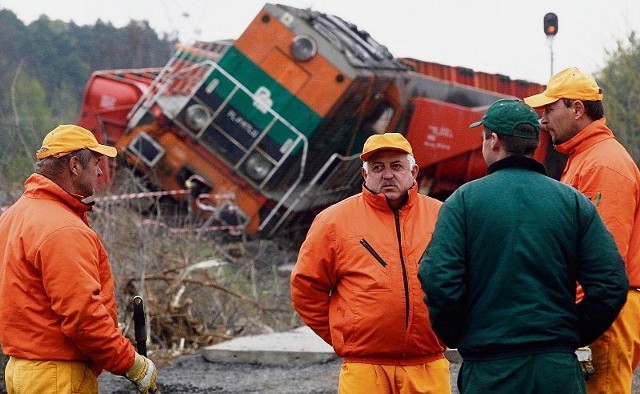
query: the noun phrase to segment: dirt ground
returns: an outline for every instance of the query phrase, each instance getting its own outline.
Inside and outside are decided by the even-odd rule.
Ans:
[[[170,394],[229,393],[254,393],[311,394],[336,393],[338,375],[341,361],[337,359],[328,363],[320,364],[285,366],[271,366],[248,364],[233,364],[211,363],[198,354],[178,357],[171,365],[160,369],[157,382],[158,386],[158,394]],[[105,373],[99,377],[101,394],[122,394],[135,393],[133,385],[124,378]]]
[[[231,364],[211,363],[198,354],[178,357],[173,363],[159,370],[158,385],[158,394],[242,393],[247,394],[257,393],[274,394],[336,394],[337,384],[341,360],[339,359],[323,364],[285,366],[270,366],[247,364]],[[135,393],[134,386],[123,378],[106,373],[100,376],[101,394],[122,394]],[[455,381],[460,364],[451,362],[452,394],[458,394]],[[640,369],[634,377],[632,394],[640,394]]]

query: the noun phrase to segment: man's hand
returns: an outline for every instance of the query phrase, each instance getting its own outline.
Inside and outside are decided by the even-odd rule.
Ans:
[[[136,353],[135,356],[135,360],[133,365],[126,373],[126,378],[133,382],[136,386],[139,392],[143,394],[148,394],[156,391],[156,383],[157,372],[154,363],[148,358]]]

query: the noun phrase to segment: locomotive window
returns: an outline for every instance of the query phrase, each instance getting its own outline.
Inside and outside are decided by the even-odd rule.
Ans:
[[[384,103],[377,106],[367,118],[364,123],[364,128],[367,133],[377,134],[381,134],[385,133],[388,129],[391,121],[395,112],[392,106]]]
[[[372,126],[372,130],[376,133],[381,134],[385,133],[387,129],[394,114],[393,108],[387,106],[382,112],[379,118],[374,122]]]
[[[165,149],[147,134],[141,131],[131,142],[128,146],[128,149],[139,157],[144,163],[150,167],[153,167],[165,153]]]

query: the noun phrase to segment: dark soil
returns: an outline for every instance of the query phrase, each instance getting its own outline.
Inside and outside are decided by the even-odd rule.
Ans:
[[[199,355],[191,355],[178,357],[174,363],[159,370],[157,383],[158,387],[158,394],[170,394],[228,393],[319,394],[336,394],[338,378],[341,362],[339,358],[327,363],[303,365],[277,366],[271,366],[252,364],[235,364],[213,363],[209,362]],[[135,393],[133,385],[124,378],[105,373],[100,378],[101,394],[124,394]],[[451,366],[453,388],[456,380],[459,364],[453,362]]]
[[[280,366],[270,366],[251,364],[235,364],[211,363],[198,354],[177,357],[172,363],[160,369],[158,377],[158,394],[238,393],[309,394],[336,393],[341,359],[322,364]],[[124,378],[105,373],[100,376],[101,394],[128,394],[136,392],[132,384]],[[452,394],[457,394],[456,381],[460,363],[451,363],[451,372]],[[640,368],[634,376],[632,394],[640,394]]]
[[[159,370],[157,383],[158,389],[158,394],[239,393],[260,393],[305,394],[337,393],[337,383],[341,360],[337,359],[328,363],[320,364],[285,366],[270,366],[250,364],[233,364],[213,363],[209,362],[199,355],[180,356],[170,365]],[[136,393],[133,385],[124,378],[107,373],[103,373],[100,377],[101,394],[123,394]]]

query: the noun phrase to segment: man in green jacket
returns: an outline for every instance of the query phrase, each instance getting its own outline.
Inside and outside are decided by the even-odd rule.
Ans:
[[[544,166],[531,158],[538,144],[540,129],[537,113],[520,100],[499,100],[490,107],[484,117],[469,127],[484,126],[482,152],[488,167],[488,176],[461,186],[442,206],[432,239],[420,262],[419,274],[434,331],[451,348],[457,348],[464,360],[457,380],[460,393],[585,393],[585,382],[574,351],[580,346],[589,344],[610,326],[626,300],[628,284],[623,261],[611,236],[590,201],[576,190],[546,176]],[[584,287],[585,296],[579,304],[575,303],[577,281]]]

